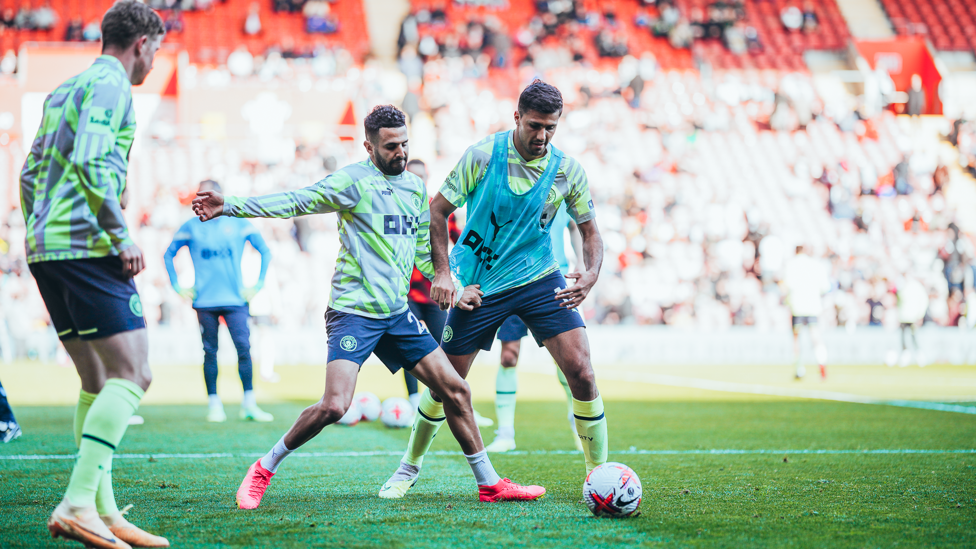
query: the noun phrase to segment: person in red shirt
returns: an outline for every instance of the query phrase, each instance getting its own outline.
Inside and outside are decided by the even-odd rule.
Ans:
[[[429,332],[439,341],[446,323],[447,311],[442,311],[439,307],[430,297],[431,282],[415,267],[412,274],[408,296],[408,306],[415,317],[425,323]],[[404,376],[410,402],[417,409],[421,395],[418,391],[418,384],[416,378],[404,369]],[[428,176],[425,162],[415,159],[408,162],[406,169],[421,178],[426,185]],[[448,223],[449,237],[454,244],[460,238],[461,230],[458,225],[455,215],[450,215]],[[493,425],[493,420],[483,417],[475,411],[476,423],[482,427]]]

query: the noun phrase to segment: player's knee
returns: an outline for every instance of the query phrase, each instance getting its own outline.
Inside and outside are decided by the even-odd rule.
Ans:
[[[571,386],[582,386],[587,387],[595,385],[595,375],[592,368],[588,364],[577,364],[575,368],[572,368],[570,372],[565,372],[567,379]]]
[[[520,355],[516,352],[508,350],[504,350],[501,355],[501,365],[506,368],[511,368],[516,366]]]
[[[450,388],[449,400],[456,406],[460,406],[471,402],[471,393],[470,386],[467,381],[461,379],[458,383]]]
[[[335,401],[324,401],[318,403],[316,406],[314,419],[317,424],[322,425],[334,424],[340,420],[348,408],[348,404]]]

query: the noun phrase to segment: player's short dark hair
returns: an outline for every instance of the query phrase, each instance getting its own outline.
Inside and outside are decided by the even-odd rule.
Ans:
[[[528,111],[534,111],[544,114],[561,113],[563,108],[563,101],[561,93],[557,88],[537,79],[524,89],[520,95],[518,103],[518,111],[521,115]]]
[[[426,166],[425,162],[419,159],[412,159],[408,161],[407,166],[408,167],[412,165],[419,165],[425,169],[426,171]]]
[[[163,22],[159,15],[151,8],[145,4],[134,0],[119,0],[104,15],[101,23],[102,41],[102,48],[113,46],[123,49],[127,48],[142,36],[149,36],[151,39],[166,33]]]
[[[370,142],[375,142],[381,128],[397,128],[406,126],[406,118],[403,112],[393,105],[380,105],[373,108],[364,120],[366,135]]]
[[[200,186],[203,186],[204,184],[208,184],[212,186],[214,190],[218,192],[222,192],[222,188],[220,184],[216,181],[211,179],[207,179],[200,182]]]

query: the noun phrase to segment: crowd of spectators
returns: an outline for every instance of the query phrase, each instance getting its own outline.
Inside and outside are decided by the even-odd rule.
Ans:
[[[50,2],[46,1],[34,9],[29,2],[23,2],[17,10],[9,7],[0,10],[0,33],[6,29],[48,31],[53,29],[59,21],[59,16],[51,6]]]

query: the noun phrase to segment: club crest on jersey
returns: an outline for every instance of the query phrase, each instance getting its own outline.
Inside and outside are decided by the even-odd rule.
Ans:
[[[416,193],[412,195],[411,200],[413,207],[418,210],[421,208],[421,195],[418,193]]]
[[[342,349],[348,352],[354,351],[358,347],[358,343],[355,337],[350,335],[346,335],[341,339],[339,344]]]

